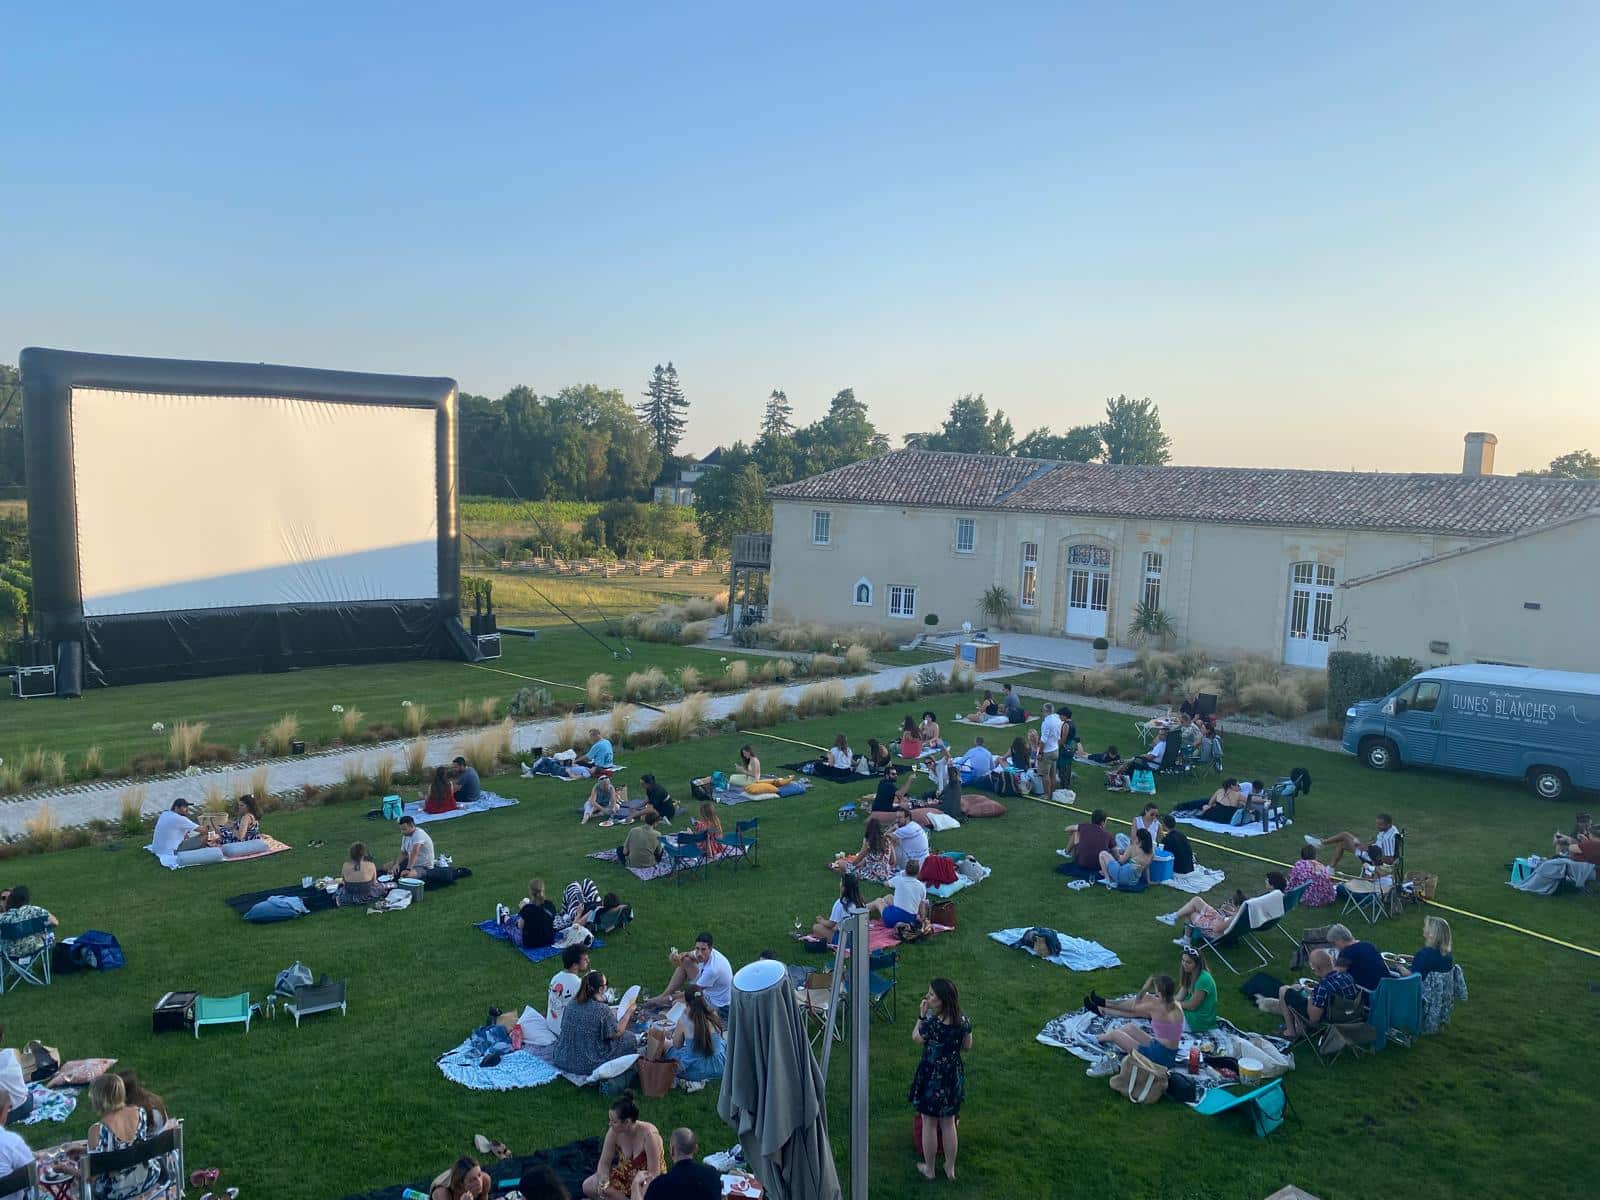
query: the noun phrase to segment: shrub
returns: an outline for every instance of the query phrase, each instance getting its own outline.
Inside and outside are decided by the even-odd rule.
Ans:
[[[1328,677],[1326,671],[1309,671],[1299,676],[1295,681],[1306,704],[1308,710],[1325,708],[1328,688]]]
[[[681,609],[683,617],[686,621],[697,621],[709,619],[717,615],[719,611],[718,605],[709,598],[699,597],[692,597],[682,602]]]
[[[569,715],[552,727],[549,736],[552,742],[551,746],[546,748],[552,751],[557,751],[565,749],[575,749],[578,738],[578,727],[576,717]]]
[[[737,626],[731,636],[731,641],[735,647],[748,649],[756,647],[762,644],[762,637],[757,631],[757,627],[751,626]]]
[[[1141,651],[1136,657],[1135,672],[1138,678],[1148,692],[1158,692],[1172,683],[1178,676],[1179,662],[1176,656],[1162,652]]]
[[[748,686],[750,678],[750,665],[746,660],[736,659],[729,663],[724,673],[724,677],[730,690],[739,690]]]
[[[843,668],[842,660],[824,654],[813,654],[809,664],[809,673],[815,678],[827,678],[839,674]]]
[[[407,774],[414,779],[421,779],[426,771],[429,749],[427,741],[418,736],[408,743],[405,750],[405,758]]]
[[[1326,711],[1330,721],[1343,722],[1346,710],[1357,701],[1385,695],[1421,671],[1423,666],[1414,659],[1401,656],[1385,657],[1361,652],[1335,651],[1329,654],[1327,669]]]
[[[144,785],[135,785],[122,790],[119,799],[119,827],[125,835],[134,836],[142,833],[144,826],[143,808],[148,791]]]
[[[622,747],[628,739],[629,727],[638,710],[634,704],[618,703],[612,709],[609,715],[609,721],[605,731],[607,738],[618,748]]]
[[[925,665],[918,670],[916,677],[917,684],[920,692],[931,693],[938,693],[946,690],[946,678],[943,672],[931,665]]]
[[[776,682],[778,678],[778,664],[784,660],[773,658],[764,659],[756,672],[757,679],[764,683],[771,684]]]
[[[613,678],[608,674],[596,672],[588,676],[585,682],[586,704],[592,710],[603,708],[612,695]]]
[[[762,727],[763,722],[763,712],[762,691],[753,690],[745,693],[740,699],[731,715],[736,727],[742,730]]]
[[[623,693],[626,699],[634,701],[648,701],[657,698],[667,686],[667,679],[664,673],[659,667],[652,666],[641,671],[631,673],[625,681]]]
[[[702,679],[702,672],[693,666],[685,665],[678,670],[678,684],[687,695],[700,690]]]
[[[549,710],[552,704],[551,694],[548,689],[541,687],[525,687],[517,690],[510,703],[510,711],[513,716],[529,717],[541,715]]]
[[[1091,696],[1105,696],[1119,688],[1124,682],[1118,671],[1101,668],[1070,677],[1076,681],[1076,687],[1072,689]]]
[[[807,686],[801,693],[796,704],[796,711],[801,717],[825,716],[837,713],[844,706],[844,687],[836,681],[826,681]]]
[[[1216,695],[1222,685],[1217,676],[1211,675],[1191,675],[1184,678],[1178,686],[1183,695],[1206,693]]]
[[[26,819],[24,826],[25,832],[32,849],[40,851],[47,851],[54,848],[60,835],[60,822],[53,808],[48,803],[42,803],[38,807],[34,815]]]
[[[402,710],[402,728],[406,735],[412,737],[418,737],[428,725],[428,709],[426,705],[404,702]]]
[[[23,785],[18,767],[14,764],[0,764],[0,794],[9,794],[20,790]]]
[[[34,747],[23,754],[18,770],[22,784],[34,784],[43,780],[46,768],[46,755],[43,747]]]
[[[1244,688],[1238,697],[1241,707],[1246,711],[1267,713],[1286,719],[1297,717],[1306,711],[1306,702],[1299,688],[1291,681],[1281,681],[1276,683],[1253,683]]]
[[[291,744],[297,737],[299,730],[297,714],[285,713],[264,731],[261,738],[261,743],[268,753],[275,756],[282,756],[289,753]]]
[[[363,781],[367,778],[366,762],[359,756],[351,756],[344,761],[341,769],[342,777],[345,783],[352,784]]]
[[[394,758],[387,754],[382,754],[375,761],[373,771],[373,779],[377,789],[382,794],[390,794],[393,790],[396,764]]]
[[[356,740],[363,729],[364,714],[360,709],[353,707],[346,707],[340,715],[339,725],[341,738],[348,742]]]
[[[459,698],[456,707],[456,720],[459,725],[472,725],[477,723],[477,707],[474,702],[466,698]]]
[[[922,689],[918,677],[914,675],[908,675],[903,678],[897,689],[898,695],[902,700],[911,701],[916,699],[921,695]]]
[[[83,756],[80,772],[81,778],[99,778],[103,773],[103,755],[101,745],[93,744],[86,749]]]
[[[704,692],[694,692],[685,697],[682,701],[666,708],[648,730],[651,740],[667,743],[682,741],[701,731],[709,723],[708,710],[709,698]]]
[[[45,767],[45,778],[48,784],[55,787],[63,786],[67,780],[67,766],[65,754],[59,751],[53,751],[46,756]]]
[[[1225,695],[1242,702],[1244,691],[1253,684],[1277,684],[1282,677],[1284,669],[1282,664],[1265,655],[1250,654],[1228,663],[1221,671]]]
[[[701,620],[684,624],[678,636],[675,640],[678,645],[694,645],[705,641],[712,636],[716,622],[712,620]]]
[[[852,694],[852,703],[857,707],[868,707],[875,703],[876,696],[873,685],[873,680],[869,678],[864,678],[857,681]]]
[[[1210,674],[1212,670],[1210,656],[1202,649],[1191,647],[1176,653],[1180,666],[1179,673],[1186,678]]]
[[[935,613],[928,613],[924,619],[924,624],[930,628],[936,628],[939,623],[939,616]]]
[[[1105,637],[1101,636],[1093,639],[1092,644],[1093,649],[1098,650],[1107,650],[1109,647],[1109,642]]]
[[[807,660],[796,658],[781,658],[772,660],[775,664],[775,677],[779,683],[783,683],[795,678],[803,678],[809,673],[810,665]]]
[[[977,683],[977,674],[975,669],[958,662],[953,665],[945,684],[946,690],[953,693],[968,693],[975,692]]]
[[[858,643],[853,643],[847,647],[844,656],[844,662],[847,670],[851,673],[860,673],[866,669],[870,661],[872,652],[865,646]]]

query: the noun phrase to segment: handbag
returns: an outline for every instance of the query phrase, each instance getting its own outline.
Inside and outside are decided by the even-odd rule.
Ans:
[[[641,1056],[636,1063],[641,1091],[646,1098],[660,1098],[665,1096],[672,1090],[680,1065],[677,1060],[668,1058],[657,1060],[648,1059]]]
[[[1410,871],[1405,877],[1404,882],[1412,887],[1414,895],[1425,901],[1431,901],[1435,898],[1439,880],[1437,875],[1429,872],[1419,871]]]
[[[955,928],[957,924],[957,911],[955,903],[951,900],[945,900],[933,904],[930,909],[930,919],[933,924]]]
[[[1153,1063],[1135,1049],[1125,1057],[1119,1071],[1108,1081],[1111,1089],[1124,1095],[1132,1104],[1153,1103],[1165,1095],[1168,1084],[1168,1069]]]

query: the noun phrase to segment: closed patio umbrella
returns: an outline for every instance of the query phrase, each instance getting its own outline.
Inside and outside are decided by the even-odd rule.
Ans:
[[[804,1021],[783,964],[763,959],[741,969],[735,976],[726,1049],[726,1062],[717,1113],[736,1131],[746,1162],[761,1183],[767,1200],[841,1200],[841,1190],[827,1133],[823,1076],[811,1053]]]

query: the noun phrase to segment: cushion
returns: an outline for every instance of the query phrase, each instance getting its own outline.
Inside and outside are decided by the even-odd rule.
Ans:
[[[114,1066],[117,1060],[113,1058],[90,1058],[70,1061],[62,1065],[58,1071],[49,1079],[45,1086],[52,1089],[87,1085]]]
[[[1007,809],[1002,803],[990,797],[964,794],[961,800],[962,816],[969,818],[977,818],[1000,817],[1006,815]]]
[[[930,819],[931,815],[939,810],[932,808],[924,807],[912,810],[911,817],[912,821],[926,828],[931,828]]]
[[[778,784],[768,780],[758,780],[745,785],[743,790],[746,795],[778,795]]]
[[[795,782],[778,787],[776,794],[781,797],[789,797],[805,794],[806,788],[802,784]]]
[[[215,846],[176,852],[173,857],[180,867],[221,863],[226,859],[222,848]]]
[[[268,843],[259,837],[248,841],[223,844],[220,848],[224,857],[229,858],[244,857],[266,853],[269,849]]]

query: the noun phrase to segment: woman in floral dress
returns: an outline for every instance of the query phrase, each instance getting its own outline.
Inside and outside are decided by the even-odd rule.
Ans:
[[[972,1049],[971,1022],[962,1014],[956,986],[946,978],[934,978],[922,1002],[913,1040],[924,1048],[907,1097],[922,1118],[921,1141],[924,1162],[918,1164],[918,1170],[926,1179],[934,1179],[937,1155],[942,1147],[946,1177],[954,1181],[957,1150],[957,1120],[964,1096],[964,1074],[963,1055]]]

